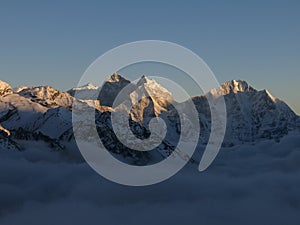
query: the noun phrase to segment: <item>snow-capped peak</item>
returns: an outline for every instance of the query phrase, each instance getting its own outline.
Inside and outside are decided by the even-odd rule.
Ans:
[[[232,80],[224,83],[219,87],[211,90],[210,93],[211,94],[214,96],[218,96],[223,95],[223,96],[227,95],[231,93],[246,92],[257,92],[257,90],[250,85],[245,81],[241,80]]]
[[[91,83],[86,83],[88,84],[78,87],[73,88],[70,90],[76,90],[74,91],[81,90],[97,90],[99,87],[96,86]]]
[[[31,87],[23,88],[20,92],[19,90],[18,94],[35,102],[37,102],[42,105],[50,108],[55,107],[62,106],[67,108],[71,107],[72,104],[74,99],[73,98],[69,93],[62,92],[53,88],[50,86],[39,86],[37,87]]]
[[[0,80],[0,96],[6,94],[12,93],[13,92],[11,86],[7,83],[3,81]]]
[[[221,88],[226,94],[233,92],[233,93],[242,92],[252,92],[257,90],[255,89],[251,86],[245,81],[241,80],[231,80],[233,81],[225,82],[222,86],[221,84]]]
[[[164,98],[169,101],[173,101],[172,93],[158,83],[157,84],[156,80],[148,78],[144,74],[138,82],[137,85],[138,88],[144,87],[142,88],[145,88],[150,96],[153,95],[157,97]]]

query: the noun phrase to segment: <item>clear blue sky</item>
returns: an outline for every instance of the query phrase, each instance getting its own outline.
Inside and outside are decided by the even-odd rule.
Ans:
[[[13,86],[24,85],[35,85],[48,84],[63,90],[75,85],[86,68],[99,56],[109,49],[128,42],[146,39],[156,39],[174,42],[191,49],[203,58],[211,68],[220,82],[233,79],[244,79],[259,89],[267,88],[274,95],[284,100],[300,114],[300,107],[299,96],[300,71],[300,1],[207,1],[165,1],[159,0],[141,1],[31,1],[1,0],[0,8],[0,79],[7,81]]]

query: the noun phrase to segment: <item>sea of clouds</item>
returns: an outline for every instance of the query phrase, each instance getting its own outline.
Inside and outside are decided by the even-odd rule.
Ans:
[[[92,224],[103,225],[146,225],[150,224],[169,225],[195,224],[200,225],[261,225],[300,224],[300,133],[293,133],[283,139],[278,143],[271,140],[262,142],[255,145],[246,145],[222,149],[216,160],[206,171],[201,173],[197,171],[197,164],[189,164],[180,173],[168,180],[156,185],[145,187],[129,187],[118,185],[106,180],[94,172],[87,164],[68,159],[68,155],[59,152],[51,151],[41,143],[30,143],[30,148],[24,152],[6,151],[0,151],[0,225],[7,225],[51,225],[56,224],[73,225]]]

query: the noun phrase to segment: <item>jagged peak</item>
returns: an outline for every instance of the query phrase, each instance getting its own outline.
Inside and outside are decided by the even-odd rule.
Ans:
[[[247,81],[241,80],[232,80],[224,83],[218,88],[213,89],[209,92],[213,95],[227,95],[231,93],[246,92],[256,92],[258,91],[246,82]]]
[[[56,89],[51,86],[47,85],[43,85],[45,86],[36,86],[24,87],[18,91],[19,94],[23,93],[32,92],[30,93],[46,92],[60,92],[60,91]]]
[[[21,96],[28,98],[34,98],[41,99],[49,101],[56,99],[57,97],[61,98],[65,98],[67,99],[71,98],[71,95],[67,92],[63,92],[54,88],[51,86],[33,86],[31,87],[26,87],[18,91],[17,94],[19,94]]]
[[[222,88],[227,91],[235,93],[240,92],[249,92],[258,91],[250,85],[246,81],[242,80],[230,80],[232,81],[225,82],[225,83],[221,85],[221,89]]]

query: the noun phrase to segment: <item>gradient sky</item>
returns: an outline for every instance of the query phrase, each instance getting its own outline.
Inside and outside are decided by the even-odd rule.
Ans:
[[[0,8],[0,79],[9,82],[12,86],[27,85],[51,85],[59,89],[66,90],[75,85],[87,67],[98,57],[110,49],[124,43],[147,39],[155,39],[175,42],[190,49],[202,57],[214,72],[220,83],[233,79],[241,79],[246,80],[258,89],[269,89],[272,94],[284,100],[300,115],[300,106],[298,90],[300,82],[300,1],[203,1],[161,1],[155,0],[145,1],[31,1],[1,0]]]

